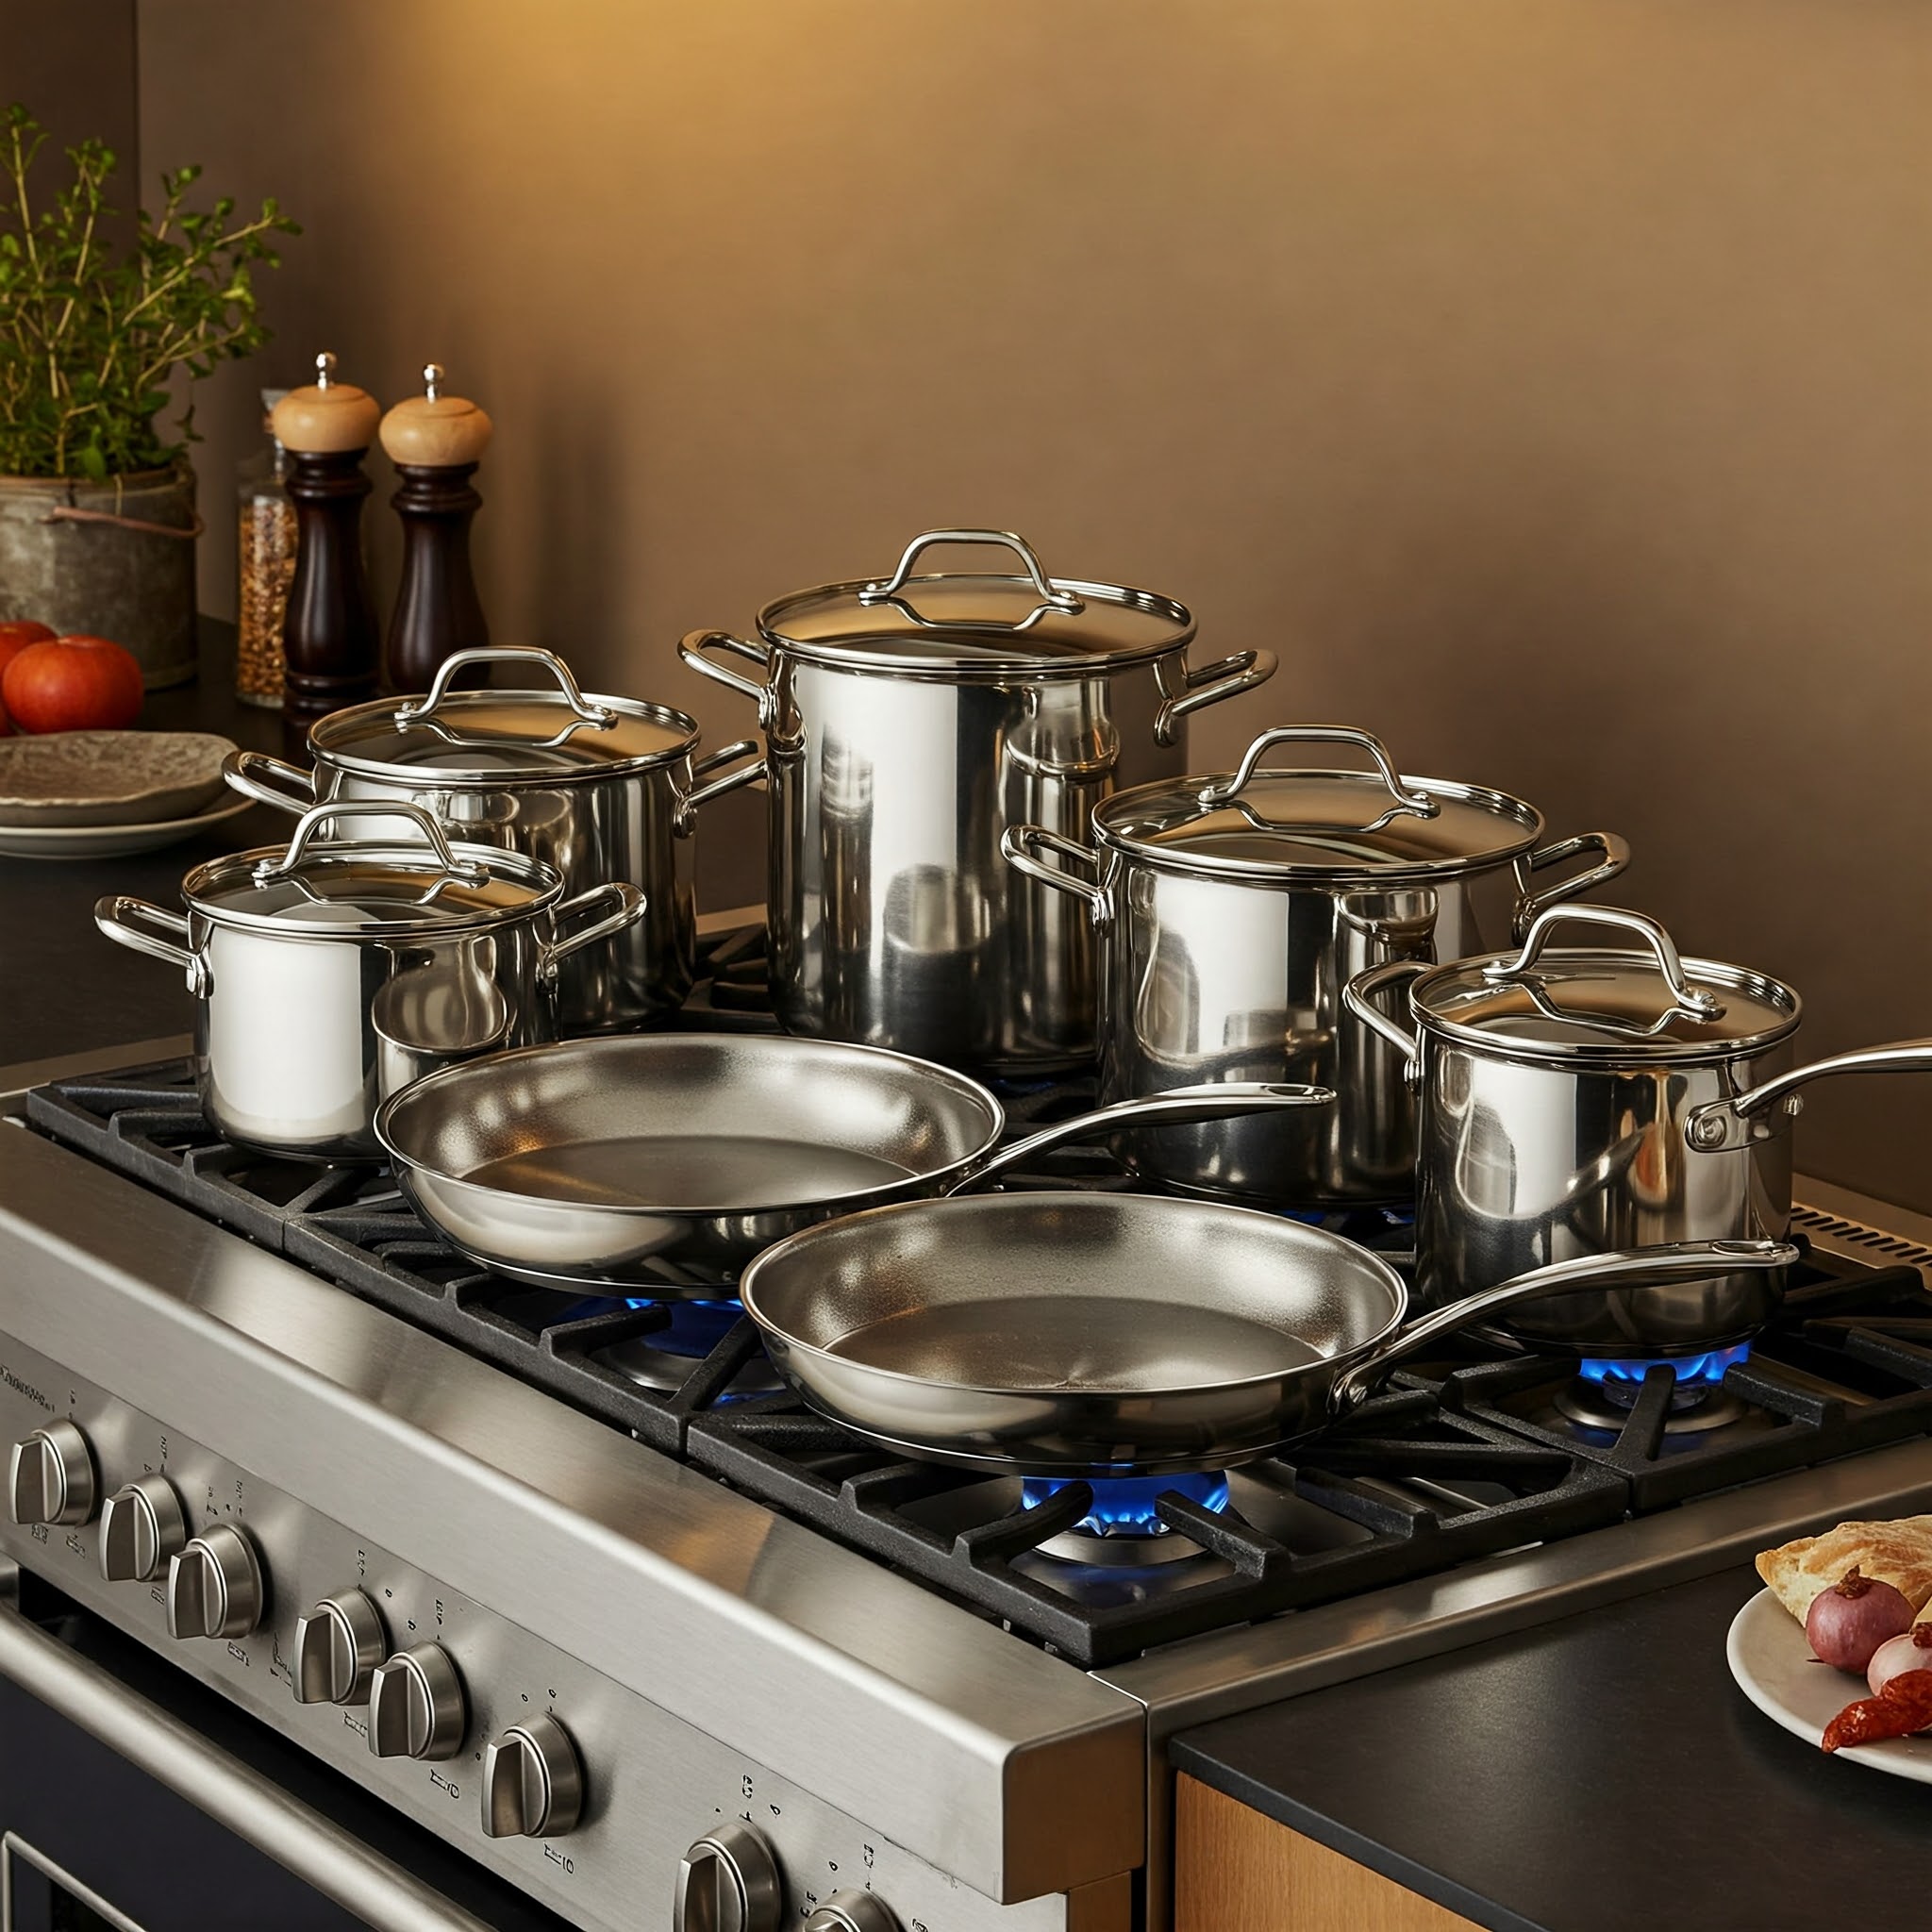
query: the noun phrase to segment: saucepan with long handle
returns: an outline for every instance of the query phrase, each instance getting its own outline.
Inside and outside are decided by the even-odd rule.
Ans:
[[[1449,1332],[1535,1297],[1606,1284],[1785,1268],[1799,1256],[1792,1244],[1767,1241],[1686,1242],[1583,1257],[1540,1269],[1412,1322],[1404,1280],[1386,1260],[1345,1238],[1292,1220],[1219,1203],[1142,1195],[1053,1191],[968,1197],[888,1206],[799,1233],[759,1255],[743,1274],[741,1295],[774,1366],[814,1409],[913,1458],[1008,1472],[1098,1478],[1227,1468],[1272,1454],[1345,1415],[1403,1358]]]
[[[1002,1149],[1006,1113],[991,1091],[955,1071],[886,1049],[784,1037],[658,1034],[580,1040],[481,1058],[418,1080],[380,1109],[375,1127],[404,1191],[431,1224],[472,1259],[523,1282],[564,1290],[668,1293],[664,1264],[691,1271],[700,1281],[684,1291],[710,1294],[761,1249],[814,1223],[883,1203],[983,1187],[1056,1145],[1137,1126],[1332,1103],[1329,1089],[1232,1083],[1179,1091],[1061,1121]]]

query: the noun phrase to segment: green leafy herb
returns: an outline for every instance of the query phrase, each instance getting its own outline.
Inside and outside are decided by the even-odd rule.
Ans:
[[[192,166],[160,175],[163,197],[158,213],[141,209],[133,251],[116,255],[103,237],[115,213],[104,197],[117,158],[92,139],[67,150],[73,180],[36,208],[28,178],[47,136],[24,106],[13,104],[0,125],[0,475],[101,478],[166,465],[179,458],[194,436],[192,407],[184,412],[177,441],[167,441],[155,420],[170,400],[168,381],[177,367],[198,381],[221,361],[248,355],[267,341],[269,332],[258,317],[251,265],[279,265],[271,238],[301,231],[268,199],[256,218],[238,221],[232,197],[199,210],[186,205],[201,169]]]

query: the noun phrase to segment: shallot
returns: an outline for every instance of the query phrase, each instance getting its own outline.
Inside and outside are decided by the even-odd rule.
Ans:
[[[1862,1675],[1881,1643],[1911,1629],[1915,1612],[1909,1601],[1890,1583],[1865,1577],[1855,1564],[1839,1583],[1820,1592],[1810,1606],[1806,1621],[1806,1633],[1815,1655],[1824,1663]]]
[[[1910,1630],[1888,1640],[1874,1652],[1868,1667],[1868,1686],[1874,1696],[1882,1694],[1889,1680],[1911,1671],[1932,1670],[1932,1624],[1915,1624]]]

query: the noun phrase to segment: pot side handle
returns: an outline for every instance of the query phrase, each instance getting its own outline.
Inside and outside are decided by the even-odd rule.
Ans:
[[[614,909],[581,929],[553,940],[542,947],[539,973],[542,980],[554,980],[561,961],[583,948],[625,930],[643,917],[648,904],[645,894],[635,885],[626,881],[608,881],[578,894],[558,906],[552,915],[553,933],[568,920],[601,903],[613,905]]]
[[[1797,1114],[1803,1103],[1795,1090],[1815,1080],[1851,1073],[1932,1071],[1932,1040],[1919,1039],[1852,1051],[1790,1070],[1739,1096],[1708,1102],[1693,1109],[1685,1122],[1685,1137],[1690,1146],[1697,1152],[1723,1152],[1774,1136],[1780,1120]]]
[[[1330,1414],[1338,1417],[1359,1406],[1395,1362],[1441,1338],[1523,1301],[1580,1287],[1650,1284],[1724,1272],[1786,1268],[1800,1258],[1801,1250],[1790,1241],[1760,1240],[1719,1240],[1675,1243],[1569,1257],[1457,1301],[1399,1329],[1390,1340],[1342,1371],[1329,1387]]]
[[[678,656],[691,669],[752,699],[758,706],[760,724],[766,724],[771,700],[769,680],[770,650],[763,642],[741,639],[727,631],[712,629],[689,632],[678,643]],[[754,681],[716,658],[712,654],[737,657],[758,666],[767,677]]]
[[[1088,902],[1091,923],[1097,928],[1107,924],[1110,916],[1108,893],[1091,874],[1097,866],[1096,854],[1079,842],[1035,824],[1008,826],[1001,835],[1000,845],[1003,856],[1017,871],[1055,891],[1082,898]],[[1051,852],[1058,862],[1050,864],[1040,855]]]
[[[950,1195],[973,1191],[1054,1147],[1134,1127],[1183,1124],[1273,1110],[1331,1105],[1338,1097],[1331,1089],[1290,1083],[1228,1083],[1174,1089],[1151,1097],[1118,1102],[1054,1124],[1004,1148],[973,1168],[947,1191]]]
[[[251,750],[236,750],[223,760],[222,774],[228,787],[252,800],[288,812],[303,813],[316,804],[315,774],[274,756]]]
[[[714,799],[749,785],[766,780],[768,774],[761,745],[755,740],[741,740],[693,760],[692,774],[709,781],[693,787],[679,802],[673,825],[675,836],[689,837],[695,831],[700,808]],[[709,774],[743,758],[750,761],[713,778]]]
[[[1431,969],[1425,961],[1403,959],[1387,962],[1356,974],[1343,986],[1343,1002],[1351,1014],[1405,1056],[1409,1078],[1417,1077],[1420,1068],[1420,1040],[1392,1015],[1375,1004],[1378,995],[1391,987],[1417,978]]]
[[[186,916],[128,895],[106,895],[95,902],[94,918],[98,928],[110,940],[130,949],[183,968],[189,991],[199,998],[209,989],[206,961],[186,943],[191,930]]]
[[[1519,899],[1513,920],[1512,937],[1521,945],[1536,919],[1554,906],[1577,898],[1618,877],[1628,866],[1631,855],[1629,845],[1620,835],[1603,831],[1587,831],[1531,852],[1525,864],[1532,874],[1591,851],[1603,854],[1601,863],[1536,892],[1525,891]]]
[[[1187,672],[1184,691],[1164,701],[1157,711],[1154,729],[1157,743],[1164,747],[1175,743],[1181,724],[1191,713],[1223,702],[1267,682],[1279,667],[1277,655],[1265,649],[1243,650],[1209,664]]]

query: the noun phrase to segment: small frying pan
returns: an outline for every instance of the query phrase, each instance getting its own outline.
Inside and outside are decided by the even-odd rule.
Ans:
[[[999,1471],[1093,1477],[1229,1468],[1274,1453],[1357,1407],[1401,1357],[1520,1299],[1591,1284],[1789,1266],[1800,1251],[1782,1241],[1700,1241],[1605,1254],[1555,1263],[1407,1324],[1408,1290],[1390,1263],[1342,1236],[1256,1210],[1181,1198],[1059,1191],[947,1199],[879,1208],[805,1231],[763,1252],[743,1274],[741,1294],[776,1368],[814,1409],[910,1457]]]

